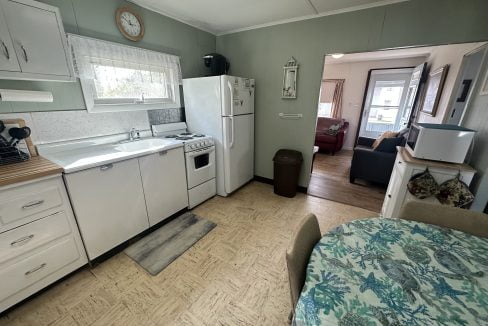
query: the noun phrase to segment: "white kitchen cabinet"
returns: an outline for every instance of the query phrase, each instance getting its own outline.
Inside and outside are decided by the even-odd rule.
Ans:
[[[411,178],[416,174],[424,172],[427,167],[438,184],[440,184],[456,177],[460,172],[460,179],[469,186],[476,172],[473,168],[465,164],[453,164],[412,158],[408,152],[403,148],[399,148],[392,174],[389,183],[382,208],[381,215],[388,218],[397,218],[400,214],[402,208],[408,201],[421,201],[441,205],[441,203],[434,197],[423,199],[419,199],[412,195],[408,190],[407,185]]]
[[[176,148],[139,158],[140,169],[150,226],[152,226],[184,208],[188,207],[188,198],[184,156],[183,148]]]
[[[20,72],[20,68],[10,36],[4,14],[1,5],[0,7],[0,67],[0,71]]]
[[[73,81],[72,64],[59,10],[55,7],[31,0],[0,0],[3,16],[0,16],[1,36],[5,46],[3,50],[7,49],[11,58],[8,62],[1,61],[0,72],[0,78],[7,79],[46,80]]]
[[[66,182],[80,230],[90,261],[147,229],[149,225],[139,168],[138,158],[128,160],[101,166],[65,175]]]
[[[85,265],[88,261],[62,178],[59,174],[31,181],[0,187],[0,216],[8,218],[2,220],[0,224],[0,296],[0,312],[5,310],[72,272]]]

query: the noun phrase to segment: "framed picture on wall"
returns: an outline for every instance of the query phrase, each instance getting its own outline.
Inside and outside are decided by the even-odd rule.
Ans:
[[[421,112],[434,116],[436,115],[436,113],[441,95],[442,95],[442,91],[448,71],[450,65],[445,65],[429,73],[429,75],[426,84],[426,89],[424,94],[421,108]]]
[[[488,68],[485,74],[484,78],[481,85],[480,95],[488,95]]]

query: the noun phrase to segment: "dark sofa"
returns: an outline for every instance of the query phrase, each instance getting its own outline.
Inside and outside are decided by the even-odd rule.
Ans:
[[[350,182],[353,184],[356,178],[385,185],[388,185],[390,179],[397,153],[396,146],[405,146],[408,130],[402,130],[397,138],[389,138],[383,139],[379,146],[375,149],[372,148],[375,139],[363,137],[358,137],[357,145],[354,149],[350,172]]]
[[[315,146],[318,146],[320,151],[325,151],[330,152],[333,154],[341,150],[343,145],[345,136],[349,127],[349,123],[343,119],[339,119],[319,117],[317,121],[315,141]],[[330,135],[324,132],[331,126],[340,123],[341,127],[336,135]]]

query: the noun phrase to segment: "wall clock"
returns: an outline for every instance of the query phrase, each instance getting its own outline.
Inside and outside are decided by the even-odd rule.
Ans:
[[[116,15],[115,17],[117,26],[123,36],[132,41],[139,41],[143,38],[144,34],[144,27],[142,19],[135,11],[128,7],[121,7],[116,11]]]

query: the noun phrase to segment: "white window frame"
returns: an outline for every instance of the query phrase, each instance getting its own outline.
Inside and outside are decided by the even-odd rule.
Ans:
[[[81,76],[78,76],[80,82],[87,111],[91,113],[130,111],[179,108],[181,108],[181,97],[180,93],[181,77],[180,79],[181,73],[179,70],[179,63],[175,68],[179,71],[171,71],[171,68],[165,67],[163,65],[159,67],[153,64],[140,63],[140,65],[148,67],[154,67],[155,69],[150,71],[157,71],[168,70],[168,73],[174,74],[179,81],[172,84],[168,90],[173,95],[171,99],[157,98],[159,99],[146,99],[134,100],[134,103],[127,103],[127,99],[119,98],[99,100],[97,97],[95,86],[95,80]],[[121,48],[134,49],[152,52],[159,55],[160,53],[148,50],[125,45],[106,41],[102,41]],[[90,64],[96,64],[97,58],[90,58]],[[139,65],[135,61],[134,65]],[[76,37],[80,37],[82,36],[74,35]],[[103,101],[107,103],[99,103]],[[82,38],[91,39],[86,37]]]

